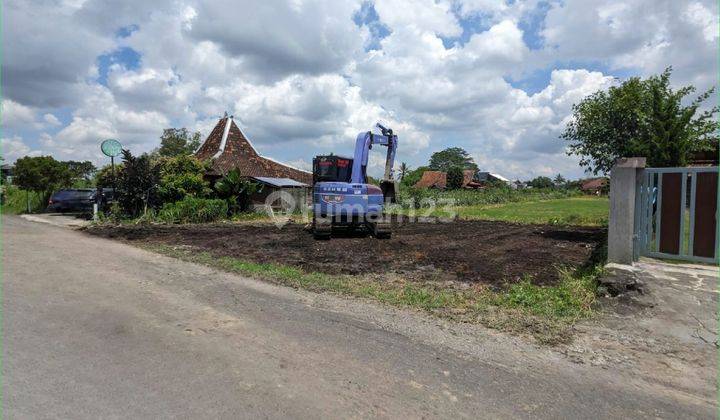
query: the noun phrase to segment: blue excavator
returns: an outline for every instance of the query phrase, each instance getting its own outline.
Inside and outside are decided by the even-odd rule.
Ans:
[[[385,204],[396,201],[398,186],[394,180],[393,169],[398,139],[392,130],[378,123],[376,127],[382,132],[376,133],[369,131],[358,134],[353,158],[331,155],[316,156],[313,160],[313,216],[312,229],[315,239],[329,239],[334,228],[351,229],[362,229],[380,239],[391,238],[391,225],[384,215]],[[379,186],[367,183],[367,170],[369,151],[376,145],[387,147],[384,176]]]

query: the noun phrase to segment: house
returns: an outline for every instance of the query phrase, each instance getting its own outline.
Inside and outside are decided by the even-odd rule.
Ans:
[[[259,183],[264,186],[261,191],[252,195],[251,200],[254,207],[263,206],[268,195],[276,191],[286,191],[298,200],[306,201],[312,184],[312,173],[291,166],[260,155],[255,149],[251,143],[234,122],[233,117],[225,115],[218,122],[204,142],[194,154],[200,160],[210,162],[210,169],[206,176],[211,182],[215,182],[234,169],[239,170],[240,174]]]
[[[475,189],[484,188],[487,183],[501,181],[509,184],[510,181],[499,175],[486,172],[476,172],[473,170],[463,170],[463,181],[462,188],[469,189]],[[446,172],[438,171],[425,171],[419,181],[413,186],[416,188],[430,188],[445,189],[447,185],[447,176]]]
[[[416,188],[428,188],[445,189],[447,185],[447,173],[442,171],[425,171],[419,181],[413,186]],[[463,170],[463,179],[462,188],[480,188],[483,186],[475,180],[475,172],[472,170]]]
[[[609,186],[608,182],[608,178],[602,177],[598,178],[594,178],[582,180],[580,184],[580,188],[583,192],[587,194],[600,195],[606,192]]]
[[[14,173],[14,166],[9,164],[4,164],[0,166],[1,174],[4,183],[7,184],[12,184],[12,180]]]
[[[477,173],[477,181],[482,182],[480,183],[486,182],[484,183],[491,182],[502,182],[506,184],[511,185],[511,181],[504,177],[498,174],[489,172],[483,172],[481,171]]]
[[[414,186],[416,188],[428,188],[445,189],[446,185],[446,179],[447,173],[440,171],[424,171],[421,178]]]

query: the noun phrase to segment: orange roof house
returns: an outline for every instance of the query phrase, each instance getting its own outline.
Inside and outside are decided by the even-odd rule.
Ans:
[[[603,190],[607,188],[608,184],[608,179],[603,177],[599,178],[594,178],[588,179],[581,181],[580,189],[586,193],[600,195]]]
[[[310,185],[312,181],[312,173],[276,161],[260,155],[234,122],[232,116],[226,116],[220,119],[205,141],[194,154],[199,160],[211,160],[211,170],[208,175],[212,177],[219,177],[223,176],[233,169],[238,169],[243,176],[255,178],[259,177],[270,178],[286,178]]]
[[[434,188],[443,189],[446,187],[447,177],[447,173],[440,171],[424,171],[421,178],[414,186],[416,188]]]
[[[424,171],[421,178],[414,186],[416,188],[430,188],[445,189],[447,185],[447,173],[442,171]],[[477,188],[481,186],[480,184],[474,181],[475,170],[463,170],[463,181],[462,188]]]

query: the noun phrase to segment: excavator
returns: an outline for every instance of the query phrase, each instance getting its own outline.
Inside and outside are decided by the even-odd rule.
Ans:
[[[315,239],[330,239],[334,228],[353,229],[362,229],[379,239],[391,238],[391,226],[384,213],[385,205],[396,201],[398,186],[394,179],[393,166],[397,149],[398,138],[392,130],[379,123],[375,125],[381,133],[369,131],[359,133],[356,139],[353,158],[332,155],[316,156],[313,160],[313,214],[312,231]],[[368,183],[367,170],[369,152],[375,145],[387,147],[384,175],[379,187]]]

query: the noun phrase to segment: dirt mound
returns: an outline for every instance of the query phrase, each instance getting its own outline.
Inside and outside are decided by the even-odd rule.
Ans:
[[[499,286],[505,283],[519,281],[526,277],[536,284],[552,284],[558,281],[557,266],[577,267],[587,263],[604,238],[604,230],[596,228],[523,225],[489,221],[456,221],[451,223],[418,223],[395,226],[391,240],[381,240],[354,234],[337,235],[328,241],[317,241],[300,225],[286,225],[281,230],[272,225],[227,224],[174,226],[148,225],[113,227],[96,227],[86,230],[91,234],[105,237],[146,243],[190,246],[220,256],[229,256],[256,262],[290,265],[306,270],[333,274],[396,273],[408,280],[448,280],[469,283],[480,282]]]

